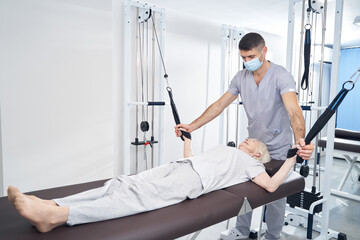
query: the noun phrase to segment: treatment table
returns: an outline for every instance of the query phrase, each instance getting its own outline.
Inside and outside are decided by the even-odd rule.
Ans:
[[[334,149],[342,153],[342,154],[349,165],[348,169],[340,183],[337,189],[331,189],[331,194],[337,196],[357,201],[360,201],[360,196],[353,194],[345,193],[342,189],[352,170],[355,169],[360,176],[360,168],[357,164],[358,158],[360,155],[360,131],[353,131],[342,129],[337,128],[335,131],[334,145]],[[318,143],[319,147],[326,148],[327,139],[326,137],[319,139]],[[360,179],[357,180],[360,181]]]
[[[196,199],[190,200],[186,200],[177,204],[156,210],[121,218],[99,222],[73,226],[72,227],[64,226],[59,227],[47,233],[38,233],[28,220],[20,216],[15,209],[8,201],[7,197],[0,198],[0,240],[40,240],[44,239],[57,240],[83,239],[90,240],[163,240],[174,239],[200,230],[238,215],[243,214],[263,205],[303,190],[305,185],[304,178],[293,171],[288,178],[275,192],[270,193],[265,190],[254,183],[250,181],[219,190],[203,195]],[[102,186],[106,180],[91,182],[37,191],[28,194],[35,195],[41,198],[48,199],[63,197],[90,189]],[[267,171],[271,176],[279,169],[284,161],[272,161],[264,165]]]

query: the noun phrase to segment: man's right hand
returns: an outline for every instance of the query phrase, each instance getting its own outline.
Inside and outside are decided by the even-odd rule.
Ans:
[[[182,135],[181,130],[186,131],[190,133],[195,130],[191,124],[179,124],[175,126],[175,133],[177,137],[180,137]]]

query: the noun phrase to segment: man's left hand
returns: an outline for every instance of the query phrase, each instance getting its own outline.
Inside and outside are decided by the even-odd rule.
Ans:
[[[305,160],[309,160],[312,155],[312,154],[314,150],[314,146],[312,142],[309,143],[311,144],[306,145],[305,140],[303,138],[299,138],[301,139],[297,140],[296,144],[300,146],[300,148],[297,153],[301,157]]]

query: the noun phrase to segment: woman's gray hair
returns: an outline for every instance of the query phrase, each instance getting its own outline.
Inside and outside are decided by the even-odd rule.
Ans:
[[[256,140],[258,143],[258,147],[257,151],[259,152],[261,156],[258,158],[254,157],[257,159],[263,163],[263,164],[268,162],[272,159],[270,159],[270,155],[268,150],[265,144],[259,140],[257,138]]]

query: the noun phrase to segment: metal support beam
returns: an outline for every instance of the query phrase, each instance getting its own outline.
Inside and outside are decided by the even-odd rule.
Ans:
[[[226,63],[225,64],[226,54],[227,36],[227,32],[226,25],[222,25],[221,42],[221,69],[220,88],[220,92],[219,96],[222,96],[220,95],[224,94],[225,87],[224,86],[225,81]],[[224,113],[222,113],[219,117],[219,144],[223,144],[224,142],[224,128],[223,130],[224,122]]]
[[[113,50],[113,94],[114,130],[114,176],[117,176],[128,172],[129,171],[124,171],[124,167],[121,161],[122,161],[124,154],[124,148],[122,142],[122,134],[124,129],[122,129],[123,123],[122,114],[123,116],[123,108],[121,95],[122,89],[122,80],[124,72],[124,65],[123,58],[124,50],[123,45],[124,37],[124,20],[122,16],[124,15],[124,4],[122,0],[112,0],[113,26],[113,43],[114,41]]]
[[[123,96],[121,109],[122,109],[121,121],[123,125],[122,128],[122,134],[120,133],[122,140],[120,144],[123,150],[121,159],[119,159],[123,164],[123,172],[118,174],[123,174],[127,175],[131,173],[130,148],[130,143],[128,144],[130,137],[130,120],[130,107],[125,103],[130,102],[130,97],[131,81],[129,81],[131,77],[131,63],[133,58],[131,44],[132,28],[131,21],[132,23],[131,14],[131,0],[125,0],[124,5],[123,38],[122,51],[123,49],[122,62],[124,67],[123,70],[123,76],[119,80],[122,84],[121,92]],[[117,43],[117,41],[114,42]]]
[[[328,239],[329,213],[329,200],[331,192],[330,191],[331,175],[333,164],[334,139],[335,131],[335,117],[333,116],[328,123],[327,136],[327,143],[325,163],[325,175],[322,188],[323,194],[324,199],[326,200],[323,205],[321,224],[322,228],[321,231],[321,235],[317,239]],[[343,0],[336,0],[335,15],[333,51],[331,76],[330,99],[333,99],[337,95],[339,66],[340,57],[341,41],[341,36],[343,13]]]
[[[0,197],[3,196],[4,196],[4,173],[3,166],[2,149],[2,139],[1,122],[1,101],[0,103]]]
[[[291,74],[292,72],[293,52],[294,42],[294,37],[295,17],[295,8],[296,2],[293,0],[289,0],[288,17],[288,25],[287,44],[286,64],[286,68]]]
[[[360,201],[360,196],[342,191],[342,189],[351,172],[353,169],[359,173],[360,173],[360,168],[356,165],[358,156],[354,156],[352,159],[349,155],[345,154],[344,153],[345,160],[348,162],[349,166],[349,167],[341,182],[336,190],[335,189],[331,189],[331,193],[332,195],[340,197],[345,198],[356,201]]]
[[[158,165],[162,165],[164,163],[163,158],[163,152],[164,134],[164,110],[162,107],[159,111],[158,128],[160,132],[159,133],[158,157],[159,160]],[[160,42],[160,47],[163,54],[164,62],[166,58],[165,53],[165,40],[166,24],[166,20],[165,22],[166,16],[165,9],[160,9],[161,18],[160,19],[160,25],[161,29],[160,31],[161,35]],[[164,101],[164,97],[165,89],[164,81],[160,80],[159,84],[159,88],[160,90],[159,95],[160,101]],[[161,64],[159,64],[160,71],[159,72],[160,74],[159,79],[163,79],[164,74],[164,70],[161,66]]]
[[[355,201],[356,201],[360,202],[360,196],[353,194],[348,193],[346,192],[333,189],[331,189],[331,193],[332,195],[348,199]]]
[[[236,65],[238,72],[241,68],[242,64],[242,60],[239,56],[239,51],[237,47],[238,46],[234,46],[234,41],[239,40],[245,35],[245,32],[241,29],[234,26],[224,24],[222,25],[221,40],[221,66],[220,89],[220,97],[225,93],[225,85],[230,79],[233,76],[232,67]],[[222,113],[219,117],[219,144],[224,144],[224,123],[225,113]],[[225,134],[228,139],[228,133],[229,121],[228,117],[229,115],[228,108],[226,114],[227,112],[226,134]],[[234,49],[236,48],[237,54],[233,54]],[[237,59],[233,59],[233,56],[237,56]],[[239,64],[233,64],[237,62]]]
[[[200,231],[195,232],[191,238],[190,239],[190,240],[194,240],[198,237],[202,230],[198,230]]]
[[[244,197],[243,203],[240,210],[238,214],[238,216],[251,212],[253,210],[247,198],[248,197]]]

